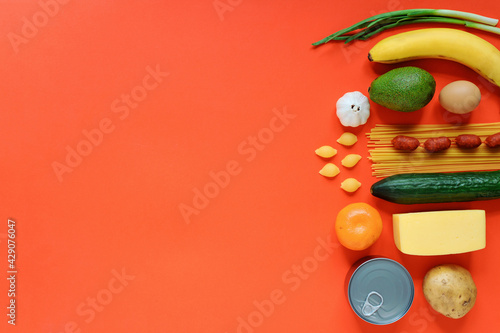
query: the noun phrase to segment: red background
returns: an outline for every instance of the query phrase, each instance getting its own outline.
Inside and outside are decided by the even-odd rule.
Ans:
[[[51,0],[34,1],[3,1],[0,5],[0,74],[0,152],[2,167],[0,174],[0,269],[7,271],[7,219],[16,220],[17,260],[16,327],[7,324],[8,286],[6,278],[0,282],[1,331],[36,332],[334,332],[468,332],[473,330],[500,330],[496,305],[500,291],[497,275],[500,231],[498,201],[412,206],[389,205],[370,196],[369,187],[376,179],[372,178],[365,134],[377,123],[452,123],[457,121],[440,107],[436,98],[422,110],[407,115],[373,105],[369,123],[354,131],[360,140],[351,148],[340,147],[335,141],[344,130],[334,114],[336,100],[346,92],[357,90],[365,93],[373,78],[396,66],[371,64],[367,59],[368,50],[378,41],[396,32],[439,25],[410,26],[385,32],[368,41],[350,44],[332,43],[313,49],[311,43],[365,18],[384,11],[414,8],[449,8],[500,17],[499,2],[383,0],[361,2],[311,1],[120,1],[70,1],[57,5]],[[394,247],[390,214],[411,211],[472,208],[487,210],[487,249],[457,256],[421,257],[403,255]],[[362,322],[351,310],[344,295],[344,275],[356,260],[367,255],[382,255],[399,261],[410,271],[415,283],[415,300],[408,314],[395,324],[379,327]],[[461,320],[448,319],[431,310],[422,295],[421,283],[426,271],[435,264],[457,262],[470,270],[479,290],[475,308]],[[350,202],[368,202],[381,212],[385,226],[381,238],[368,251],[354,252],[342,248],[333,234],[328,248],[319,247],[329,239],[337,212]],[[441,60],[412,61],[435,76],[438,91],[449,82],[463,78],[477,84],[484,95],[468,122],[500,122],[499,91],[465,66]],[[340,152],[331,160],[339,165],[342,157],[351,152],[364,156],[352,171],[341,167],[341,174],[331,181],[317,174],[325,162],[313,153],[321,145],[332,145]],[[344,193],[338,186],[348,176],[362,181],[362,187],[354,194]],[[476,31],[477,35],[500,47],[500,37]],[[76,149],[86,155],[67,164],[67,154]],[[277,122],[276,112],[289,114],[286,121]],[[197,190],[211,198],[200,199]],[[180,211],[192,207],[187,217]],[[93,145],[85,134],[93,133]]]

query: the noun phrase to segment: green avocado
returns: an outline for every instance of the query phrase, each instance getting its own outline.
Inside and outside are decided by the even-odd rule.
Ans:
[[[429,72],[417,67],[408,66],[398,68],[391,70],[375,79],[371,84],[368,90],[370,99],[374,102],[389,109],[404,112],[410,112],[418,110],[424,107],[430,102],[434,95],[436,87],[436,83],[434,78]]]

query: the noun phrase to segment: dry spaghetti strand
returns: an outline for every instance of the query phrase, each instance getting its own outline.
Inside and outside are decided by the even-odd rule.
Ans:
[[[448,150],[437,153],[430,153],[420,147],[411,152],[397,150],[392,147],[391,140],[398,135],[404,135],[413,137],[423,141],[429,138],[445,136],[452,140],[460,134],[474,134],[479,136],[483,142],[490,135],[500,132],[500,122],[495,123],[457,125],[377,125],[367,134],[368,138],[369,158],[372,162],[372,175],[379,177],[384,177],[401,173],[413,173],[476,171],[500,169],[500,149],[492,149],[482,145],[475,149],[466,150],[457,148],[454,144]]]

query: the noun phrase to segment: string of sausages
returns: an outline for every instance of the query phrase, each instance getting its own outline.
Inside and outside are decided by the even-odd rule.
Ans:
[[[410,136],[398,135],[391,140],[392,145],[396,150],[413,151],[422,145],[418,139]],[[427,138],[422,146],[425,150],[432,153],[445,150],[451,147],[452,141],[447,137],[441,136],[443,137]],[[479,136],[472,134],[463,134],[456,137],[454,140],[457,147],[463,149],[473,149],[479,147],[483,142]],[[490,148],[495,148],[500,146],[500,131],[499,133],[493,134],[487,137],[484,142],[485,145]]]

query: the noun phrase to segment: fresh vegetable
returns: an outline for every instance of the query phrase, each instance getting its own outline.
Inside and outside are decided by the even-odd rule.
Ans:
[[[499,147],[500,145],[500,133],[496,133],[487,137],[485,140],[485,145],[486,145],[491,148]]]
[[[460,80],[447,84],[441,91],[439,95],[439,101],[443,108],[450,112],[458,114],[465,114],[471,112],[479,105],[481,98],[481,94],[479,88],[474,83],[464,80]]]
[[[479,147],[482,143],[481,139],[479,136],[472,134],[464,134],[457,136],[455,139],[455,143],[457,147],[465,149],[471,149]]]
[[[383,226],[380,214],[375,208],[365,203],[352,203],[340,210],[336,218],[335,227],[335,232],[340,243],[345,247],[352,250],[362,250],[366,249],[372,245],[377,241],[381,234]]]
[[[349,154],[343,158],[341,162],[341,163],[344,167],[351,168],[355,166],[361,159],[361,156],[357,154]]]
[[[391,70],[375,79],[371,84],[368,91],[372,101],[385,107],[393,110],[405,112],[410,112],[418,110],[422,108],[430,102],[435,93],[436,83],[432,75],[421,68],[410,66],[398,68]]]
[[[411,255],[429,256],[436,255],[443,255],[463,253],[484,249],[486,245],[486,219],[484,210],[472,209],[466,210],[427,211],[421,212],[393,214],[393,234],[396,247],[403,253]]]
[[[402,204],[438,203],[449,202],[460,202],[482,200],[488,200],[500,198],[500,171],[478,171],[476,172],[427,173],[419,173],[397,174],[383,179],[374,183],[371,187],[371,195],[387,201]]]
[[[326,146],[326,145],[315,150],[315,153],[319,156],[323,158],[330,158],[336,155],[337,154],[337,150],[330,146]]]
[[[358,190],[361,186],[362,185],[357,179],[353,178],[346,178],[341,184],[341,189],[345,190],[344,191],[352,193]]]
[[[463,267],[455,264],[443,264],[432,268],[426,274],[423,281],[423,290],[425,298],[433,309],[447,317],[457,319],[466,315],[473,307],[476,301],[477,295],[477,288],[469,271]]]
[[[445,137],[439,137],[437,138],[430,138],[425,141],[423,145],[424,147],[428,152],[433,152],[431,153],[442,151],[447,149],[450,148],[451,144],[451,140],[449,138]]]
[[[471,28],[487,31],[493,33],[500,34],[500,29],[495,27],[499,20],[471,13],[453,10],[433,9],[409,9],[407,10],[393,11],[372,16],[357,23],[347,28],[340,30],[329,36],[317,42],[312,45],[320,45],[328,42],[332,40],[343,40],[347,43],[353,40],[365,40],[385,30],[399,26],[418,23],[443,23],[461,25]]]
[[[395,149],[399,150],[412,151],[416,149],[420,146],[420,144],[419,140],[413,137],[401,135],[398,135],[392,139],[391,143]]]
[[[339,168],[336,165],[332,163],[328,163],[318,172],[322,175],[326,177],[332,178],[338,175],[340,172]]]
[[[396,63],[415,59],[428,58],[433,58],[446,59],[460,63],[469,67],[488,80],[496,85],[500,85],[500,51],[493,45],[487,41],[473,34],[461,30],[445,28],[431,28],[429,29],[421,29],[400,33],[386,38],[378,42],[369,52],[368,57],[370,61],[382,63]]]
[[[340,144],[346,146],[350,146],[354,145],[357,141],[358,140],[356,135],[352,133],[348,132],[344,132],[339,138],[337,141]]]
[[[357,127],[366,123],[370,115],[370,106],[368,98],[358,91],[345,93],[337,102],[336,105],[336,114],[340,121],[343,126],[352,127]]]

